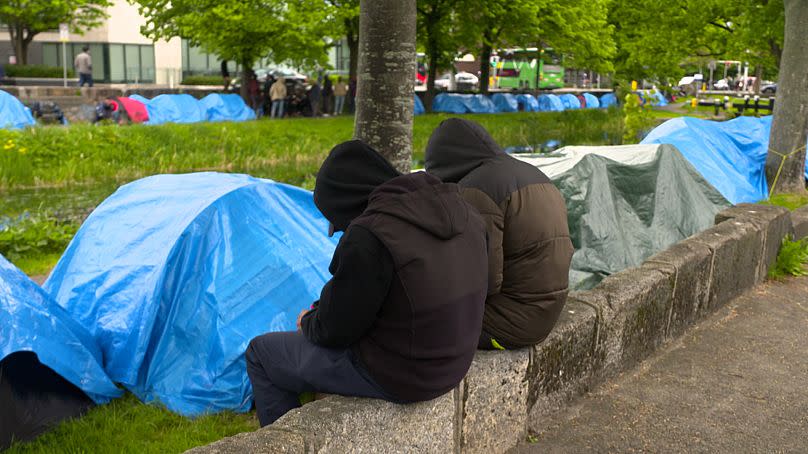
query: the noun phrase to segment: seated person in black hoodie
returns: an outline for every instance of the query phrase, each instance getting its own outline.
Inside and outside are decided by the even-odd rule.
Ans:
[[[379,153],[360,141],[349,141],[334,148],[319,170],[314,191],[314,202],[336,231],[344,231],[329,268],[333,277],[322,289],[320,300],[298,318],[299,331],[267,333],[252,340],[246,353],[248,375],[253,386],[258,417],[262,426],[270,424],[291,409],[299,406],[299,393],[319,392],[384,399],[397,402],[413,402],[433,399],[456,387],[469,369],[480,334],[487,287],[487,258],[485,226],[479,215],[461,196],[457,185],[443,183],[425,172],[401,175]]]

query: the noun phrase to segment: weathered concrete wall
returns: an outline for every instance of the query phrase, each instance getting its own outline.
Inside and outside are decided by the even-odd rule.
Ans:
[[[763,281],[784,237],[795,232],[798,238],[808,235],[808,208],[790,213],[783,208],[757,205],[739,205],[717,214],[715,226],[649,258],[643,265],[612,275],[592,290],[572,293],[555,330],[542,344],[529,349],[506,352],[478,352],[468,376],[454,391],[431,402],[402,406],[375,400],[333,396],[293,411],[271,426],[252,433],[242,434],[190,451],[196,453],[267,452],[503,452],[516,444],[529,430],[538,431],[558,409],[612,375],[632,367],[664,343],[679,336],[689,326],[749,288]]]

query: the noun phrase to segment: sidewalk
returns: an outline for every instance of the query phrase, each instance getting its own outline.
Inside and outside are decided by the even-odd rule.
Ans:
[[[537,436],[535,443],[524,443],[512,451],[521,453],[584,452],[808,452],[808,276],[761,285],[746,293],[694,327],[691,331],[641,364],[638,368],[606,383],[580,399],[558,416],[556,423]]]

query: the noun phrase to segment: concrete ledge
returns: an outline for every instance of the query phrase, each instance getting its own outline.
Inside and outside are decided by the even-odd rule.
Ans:
[[[410,405],[397,405],[374,400],[332,396],[290,412],[273,425],[252,433],[242,434],[191,451],[196,453],[285,452],[503,452],[516,445],[527,430],[539,431],[558,409],[608,377],[632,367],[664,343],[679,336],[690,325],[764,279],[785,235],[794,232],[798,238],[808,235],[808,207],[791,213],[782,208],[756,205],[738,205],[716,215],[716,225],[651,257],[641,266],[614,274],[590,291],[572,293],[555,329],[542,344],[528,349],[505,352],[478,352],[466,378],[455,390],[433,401]]]

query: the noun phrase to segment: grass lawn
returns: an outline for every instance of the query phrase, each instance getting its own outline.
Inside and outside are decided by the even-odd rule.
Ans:
[[[100,184],[121,184],[147,175],[205,170],[241,172],[311,188],[319,165],[332,147],[352,137],[353,117],[288,120],[129,127],[78,125],[67,127],[46,127],[20,131],[0,131],[0,197],[26,188],[56,188],[77,185],[90,188]],[[184,418],[155,405],[143,405],[132,394],[105,405],[97,407],[80,419],[65,422],[30,443],[13,445],[9,453],[100,452],[177,453],[240,432],[255,430],[258,426],[254,414],[225,413],[193,419]],[[463,116],[482,123],[502,146],[536,145],[553,139],[565,144],[620,144],[623,124],[622,112],[616,109],[537,113],[524,113]],[[68,241],[66,226],[77,227],[76,221],[55,220],[46,212],[38,212],[36,206],[10,207],[0,198],[0,218],[18,215],[20,207],[38,213],[25,221],[29,226],[0,234],[0,253],[16,253],[14,262],[30,275],[44,275],[54,265]],[[414,131],[414,166],[422,166],[423,152],[432,131],[441,121],[454,115],[433,114],[416,117]]]
[[[196,446],[200,446],[237,433],[256,430],[259,425],[254,413],[242,414],[227,412],[190,419],[177,415],[157,406],[141,404],[132,394],[127,395],[104,406],[95,407],[81,418],[65,422],[29,443],[15,444],[6,452],[10,454],[31,453],[179,453]]]

